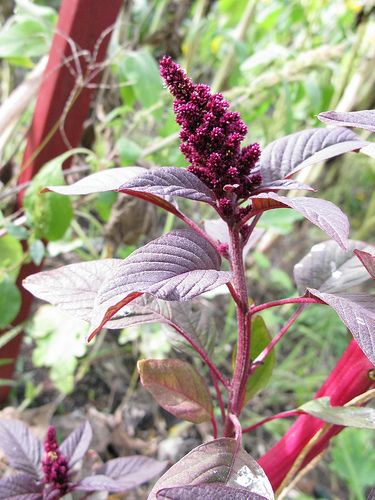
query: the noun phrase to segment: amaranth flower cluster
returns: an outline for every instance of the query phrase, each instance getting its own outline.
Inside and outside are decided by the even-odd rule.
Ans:
[[[44,475],[44,483],[49,485],[49,486],[52,491],[56,490],[61,494],[66,494],[69,488],[68,465],[67,458],[61,454],[57,441],[55,428],[52,425],[48,430],[44,445],[45,455],[42,462],[42,467]]]
[[[255,143],[241,148],[241,144],[247,132],[247,127],[240,117],[239,113],[228,111],[229,103],[225,101],[221,93],[212,93],[209,86],[202,84],[194,84],[178,64],[173,61],[169,56],[164,56],[160,62],[160,72],[171,94],[175,97],[174,108],[177,123],[181,126],[180,138],[182,143],[180,149],[191,164],[187,169],[203,181],[215,194],[224,215],[231,216],[240,213],[238,207],[239,202],[246,200],[261,183],[261,177],[259,173],[253,171],[260,155],[259,145]]]

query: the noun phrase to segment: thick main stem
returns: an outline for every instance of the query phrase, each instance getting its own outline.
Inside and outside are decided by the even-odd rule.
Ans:
[[[229,227],[230,241],[230,251],[231,265],[233,276],[233,283],[238,299],[236,303],[237,309],[238,334],[237,351],[235,369],[232,381],[228,409],[228,417],[226,423],[224,432],[225,436],[232,436],[234,431],[232,419],[228,418],[230,414],[239,417],[242,407],[245,389],[248,376],[250,360],[250,334],[251,324],[250,315],[248,309],[248,295],[245,275],[243,261],[243,244],[241,240],[241,236],[238,229],[233,229]]]

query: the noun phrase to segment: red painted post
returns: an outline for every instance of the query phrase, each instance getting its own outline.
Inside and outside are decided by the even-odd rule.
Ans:
[[[341,406],[368,390],[374,383],[368,373],[374,367],[361,351],[356,342],[352,340],[337,364],[315,396],[315,398],[329,396],[333,406]],[[295,461],[304,448],[314,436],[325,424],[322,420],[310,416],[304,415],[299,417],[286,433],[258,462],[265,471],[274,489],[278,488],[286,475],[292,467]],[[333,426],[316,444],[306,457],[301,467],[305,466],[316,456],[327,447],[329,440],[344,428],[340,426]]]
[[[113,0],[106,2],[102,0],[62,0],[56,31],[52,43],[47,66],[39,93],[28,137],[20,174],[18,180],[19,184],[30,181],[42,166],[47,162],[71,148],[79,146],[84,121],[88,114],[91,100],[95,90],[93,86],[100,78],[100,63],[104,60],[111,33],[111,27],[115,22],[122,4],[122,0]],[[12,358],[14,362],[8,365],[0,366],[0,379],[9,379],[13,376],[14,365],[18,355],[22,336],[20,335],[1,349],[0,359]],[[22,309],[13,324],[18,324],[28,317],[32,297],[20,287],[22,295]],[[29,264],[21,269],[18,285],[23,278],[39,269],[35,265]],[[0,387],[0,403],[6,399],[10,387]],[[21,207],[24,194],[23,190],[18,196],[18,206]]]

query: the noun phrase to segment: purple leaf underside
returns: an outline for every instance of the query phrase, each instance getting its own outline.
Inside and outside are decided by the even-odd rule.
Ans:
[[[97,474],[107,476],[118,482],[124,490],[135,488],[161,474],[166,468],[169,462],[163,461],[159,461],[152,458],[135,455],[136,456],[131,456],[113,459],[107,462],[97,470]]]
[[[105,259],[93,261],[71,264],[53,270],[40,272],[29,276],[23,280],[23,287],[36,297],[46,301],[65,310],[75,316],[89,322],[91,318],[96,295],[103,282],[115,273],[122,263],[122,259]],[[112,327],[117,328],[117,324]]]
[[[142,167],[124,167],[122,168],[113,168],[100,171],[90,175],[70,185],[58,186],[50,186],[45,189],[45,191],[52,191],[64,195],[83,195],[109,191],[116,191],[120,186],[134,177],[141,175],[147,170]]]
[[[308,288],[308,292],[320,299],[334,309],[340,318],[350,331],[361,349],[370,361],[375,365],[375,297],[368,295],[340,295],[325,293],[315,289]]]
[[[156,500],[159,491],[167,488],[198,485],[202,486],[213,482],[236,488],[244,488],[250,493],[255,493],[269,500],[274,500],[272,488],[263,470],[254,459],[241,448],[239,448],[235,439],[227,438],[222,438],[201,445],[194,449],[168,470],[156,483],[148,496],[148,500]]]
[[[26,424],[20,421],[14,420],[0,419],[0,447],[5,455],[10,466],[19,472],[22,472],[35,479],[39,479],[41,474],[40,465],[42,454],[42,443],[35,437]]]
[[[302,190],[307,191],[316,192],[316,189],[306,184],[297,181],[293,179],[278,179],[280,180],[275,180],[268,182],[262,183],[260,187],[256,191],[255,189],[255,194],[263,192],[277,192],[281,190]]]
[[[264,184],[290,177],[303,168],[311,165],[348,152],[357,150],[369,144],[367,141],[362,141],[356,134],[344,127],[330,128],[321,128],[309,129],[286,136],[276,140],[268,145],[262,152],[260,160],[260,168]]]
[[[230,500],[267,500],[266,498],[255,493],[252,493],[244,489],[225,486],[221,484],[210,484],[206,485],[184,486],[163,489],[157,492],[157,499],[180,500],[211,500],[215,499]]]
[[[0,479],[0,500],[40,500],[42,497],[41,493],[43,487],[41,484],[37,484],[34,479],[27,474],[17,474],[4,478]]]
[[[194,231],[189,229],[173,231],[160,237],[134,252],[126,259],[122,263],[114,275],[105,281],[96,296],[91,323],[91,331],[89,340],[124,306],[145,292],[159,299],[170,301],[182,301],[189,300],[205,292],[213,289],[230,281],[231,273],[220,271],[221,258],[212,245]]]
[[[214,196],[210,189],[195,175],[183,168],[171,167],[163,167],[149,170],[145,172],[141,175],[127,182],[118,188],[118,192],[145,193],[168,199],[175,196],[186,198],[192,200],[205,202],[210,204],[214,204]]]
[[[373,246],[370,253],[369,251],[355,250],[354,252],[365,268],[373,279],[375,279],[375,250]]]
[[[252,204],[252,212],[260,213],[266,210],[277,208],[291,208],[302,214],[304,217],[324,231],[327,235],[338,243],[342,249],[346,249],[348,243],[349,227],[348,217],[335,205],[331,202],[315,198],[302,197],[294,198],[283,197],[275,193],[263,193],[251,198]]]
[[[211,240],[216,241],[220,243],[229,244],[230,240],[229,232],[227,224],[221,219],[210,219],[208,220],[204,220],[204,228],[206,233],[210,236]],[[251,249],[255,248],[258,242],[265,232],[265,230],[261,229],[255,228],[252,233],[249,239],[245,245],[243,251],[243,256],[245,257]]]
[[[321,113],[317,116],[321,121],[330,124],[338,126],[353,127],[359,128],[375,132],[375,110],[362,110],[360,111],[346,112],[342,112],[330,111]]]
[[[89,447],[92,437],[92,429],[90,424],[87,421],[83,423],[66,438],[61,445],[60,449],[63,455],[68,458],[69,467],[72,467],[83,458]]]
[[[80,491],[93,492],[97,491],[118,492],[123,492],[126,490],[117,481],[107,476],[98,474],[96,475],[86,477],[77,483],[73,490]]]
[[[294,266],[294,279],[301,294],[309,287],[328,293],[335,293],[346,292],[348,288],[356,286],[369,279],[369,274],[358,259],[353,253],[359,251],[357,249],[364,249],[368,250],[372,247],[365,243],[360,241],[348,240],[348,251],[343,251],[335,241],[326,241],[313,246],[308,254],[298,263]]]

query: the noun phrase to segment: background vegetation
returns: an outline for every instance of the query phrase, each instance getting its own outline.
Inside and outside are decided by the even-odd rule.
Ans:
[[[17,177],[34,103],[32,98],[9,119],[1,113],[14,89],[31,73],[39,70],[48,51],[57,18],[58,1],[7,0],[0,3],[1,28],[0,33],[0,276],[0,326],[8,332],[0,341],[0,348],[21,329],[10,326],[20,307],[20,295],[14,283],[21,264],[31,259],[48,267],[108,256],[126,257],[141,243],[179,226],[178,221],[135,199],[118,198],[112,193],[69,200],[53,194],[39,195],[41,186],[74,181],[85,174],[114,166],[145,165],[186,166],[178,146],[178,134],[169,93],[164,90],[158,71],[158,60],[165,52],[176,58],[194,80],[212,84],[214,90],[221,90],[249,126],[248,140],[263,145],[283,135],[308,127],[320,126],[316,116],[320,111],[369,109],[375,106],[375,38],[374,2],[343,0],[143,0],[125,1],[119,22],[114,28],[111,45],[79,149],[70,149],[67,155],[75,155],[73,165],[64,176],[60,170],[66,155],[48,163],[28,187],[23,213],[14,212]],[[180,424],[155,407],[138,385],[135,363],[139,357],[166,357],[172,348],[193,355],[155,324],[100,335],[93,346],[84,345],[85,325],[46,305],[35,304],[34,313],[24,326],[27,332],[9,403],[20,412],[49,403],[49,411],[79,420],[84,413],[115,417],[121,409],[129,437],[126,447],[152,454],[177,459],[211,431],[203,426],[196,431],[188,424]],[[256,397],[246,416],[249,425],[262,416],[293,408],[311,398],[347,345],[349,337],[343,324],[329,308],[306,310],[281,345],[270,383]],[[261,218],[265,233],[248,263],[248,276],[253,298],[269,300],[292,293],[295,287],[289,275],[294,263],[323,235],[287,211],[274,210]],[[347,430],[338,437],[320,465],[297,490],[293,498],[335,498],[362,499],[374,476],[375,453],[368,430]],[[365,156],[348,155],[303,174],[326,198],[338,204],[350,217],[353,238],[375,241],[375,163]],[[234,310],[227,308],[226,295],[210,295],[213,318],[204,325],[211,332],[207,340],[221,364],[230,366],[235,332]],[[290,422],[279,420],[260,428],[246,444],[253,455],[259,455],[286,430]],[[263,316],[271,332],[276,332],[282,321],[273,309]],[[80,64],[71,64],[78,86],[82,84]],[[109,438],[102,447],[107,454],[118,453]],[[25,253],[19,241],[27,238],[30,250]],[[203,211],[190,215],[198,221],[205,215]]]

